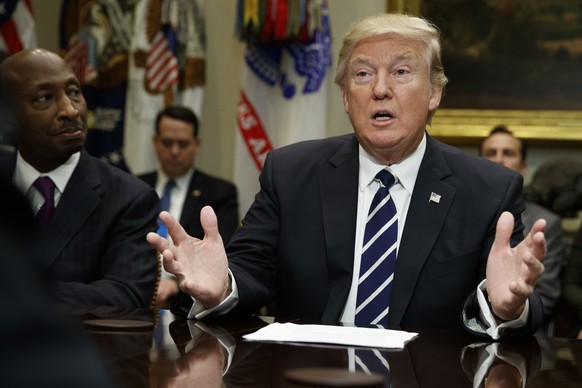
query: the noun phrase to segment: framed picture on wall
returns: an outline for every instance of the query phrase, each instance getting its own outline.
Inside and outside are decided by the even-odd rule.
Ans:
[[[582,0],[407,0],[387,0],[387,10],[421,15],[431,21],[440,29],[442,36],[443,65],[449,80],[444,97],[429,130],[434,136],[447,138],[449,142],[471,143],[487,135],[492,126],[505,123],[518,136],[541,142],[576,144],[582,141]]]

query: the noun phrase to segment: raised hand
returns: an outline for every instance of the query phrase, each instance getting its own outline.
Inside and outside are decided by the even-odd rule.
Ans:
[[[168,232],[173,241],[160,237],[157,233],[148,233],[147,239],[151,246],[162,252],[164,267],[167,271],[175,275],[181,290],[197,299],[205,308],[209,309],[219,304],[231,291],[230,279],[228,275],[227,260],[222,239],[219,233],[216,215],[211,207],[207,206],[201,210],[200,219],[205,235],[202,240],[189,236],[177,220],[167,212],[161,212],[160,218],[168,228]]]
[[[487,291],[494,315],[503,320],[511,320],[517,318],[523,310],[526,300],[533,292],[536,282],[543,272],[544,268],[542,262],[546,252],[544,230],[546,223],[542,218],[536,222],[524,240],[515,247],[509,246],[514,224],[513,216],[508,212],[504,212],[498,220],[495,239],[490,252],[486,271],[487,281]]]

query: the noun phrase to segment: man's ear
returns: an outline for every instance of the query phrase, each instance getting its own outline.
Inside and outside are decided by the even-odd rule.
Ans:
[[[344,107],[344,112],[347,114],[349,110],[349,103],[347,97],[347,93],[344,88],[343,86],[341,89],[341,94]]]
[[[429,103],[429,111],[433,111],[437,109],[440,104],[441,98],[442,98],[443,88],[442,86],[432,86],[431,89]]]

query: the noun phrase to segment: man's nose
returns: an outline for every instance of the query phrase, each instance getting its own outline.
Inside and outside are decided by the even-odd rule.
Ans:
[[[503,152],[499,151],[500,152],[496,152],[493,157],[493,161],[497,163],[501,164],[503,160]]]
[[[170,150],[173,155],[177,155],[180,151],[180,146],[178,142],[173,142],[170,148]]]
[[[391,98],[392,96],[392,91],[389,76],[380,71],[375,76],[375,80],[373,88],[374,97],[378,99]]]
[[[71,100],[68,96],[64,95],[59,99],[58,103],[59,113],[59,117],[70,119],[75,118],[79,115],[79,111]]]

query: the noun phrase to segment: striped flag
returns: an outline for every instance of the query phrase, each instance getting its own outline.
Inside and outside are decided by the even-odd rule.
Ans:
[[[62,0],[60,23],[60,46],[64,58],[71,67],[81,83],[88,110],[88,132],[85,149],[91,154],[123,169],[127,170],[123,154],[123,131],[127,78],[128,59],[131,30],[126,21],[132,19],[135,5],[124,0],[91,1],[83,0]]]
[[[34,18],[31,0],[0,0],[0,51],[8,55],[15,53],[24,49],[33,48],[37,46],[36,28]]]
[[[175,104],[190,107],[201,120],[205,78],[205,44],[203,0],[141,0],[136,3],[129,60],[128,83],[124,121],[124,154],[131,172],[135,174],[143,173],[155,169],[157,161],[152,143],[155,119],[158,112],[168,105]]]
[[[320,23],[310,40],[303,42],[273,41],[263,44],[251,40],[246,49],[245,64],[239,103],[237,109],[237,138],[235,143],[234,178],[239,194],[239,214],[245,214],[259,189],[258,179],[267,153],[272,149],[303,140],[326,137],[327,116],[328,82],[331,65],[331,41],[326,1],[312,3],[317,5]],[[257,33],[265,35],[265,30],[259,28]],[[308,24],[296,16],[299,24]],[[277,31],[276,26],[271,26],[268,31]]]
[[[33,48],[37,46],[35,21],[33,15],[32,6],[30,0],[0,0],[0,62],[6,57],[24,49]],[[13,135],[9,132],[1,122],[0,125],[0,153],[4,150],[8,150],[13,151],[14,143]]]
[[[179,70],[178,63],[175,53],[176,47],[176,34],[173,28],[169,25],[165,25],[155,36],[148,54],[146,65],[146,78],[149,90],[158,93],[163,92],[168,88],[178,83]]]
[[[71,67],[81,84],[88,84],[96,78],[98,74],[95,63],[91,63],[90,59],[91,50],[89,50],[89,44],[87,39],[80,39],[78,35],[74,35],[69,41],[67,45],[67,49],[64,55],[64,59]]]

